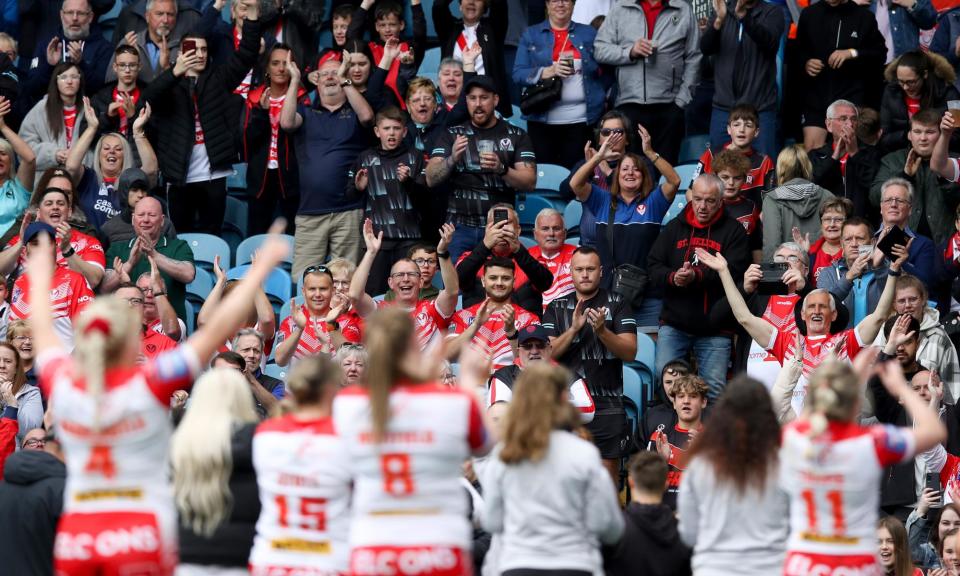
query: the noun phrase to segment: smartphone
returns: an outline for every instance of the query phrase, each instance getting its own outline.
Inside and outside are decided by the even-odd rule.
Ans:
[[[192,51],[190,50],[196,51],[196,41],[192,39],[186,39],[181,42],[181,52],[186,53]]]
[[[494,224],[502,221],[508,220],[508,213],[507,209],[503,208],[494,209],[493,218],[494,216]]]
[[[927,472],[925,476],[925,488],[933,490],[939,492],[941,492],[940,478],[938,473],[932,472]],[[942,494],[941,496],[941,502],[942,500]]]

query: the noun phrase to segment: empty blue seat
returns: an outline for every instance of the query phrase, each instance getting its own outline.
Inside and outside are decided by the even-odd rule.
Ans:
[[[527,129],[527,121],[522,117],[522,113],[518,105],[512,105],[512,116],[507,120],[512,124],[526,131]]]
[[[537,243],[535,239],[528,236],[520,236],[519,240],[523,246],[529,250],[531,248],[537,245]]]
[[[226,207],[222,232],[222,237],[232,249],[236,249],[239,245],[248,235],[248,202],[229,195],[226,200]]]
[[[239,163],[233,165],[233,173],[227,177],[227,187],[231,190],[246,191],[247,187],[246,178],[247,163]]]
[[[441,59],[441,48],[435,47],[426,50],[422,61],[418,70],[418,74],[421,76],[432,74],[436,76],[438,72]]]
[[[629,405],[625,406],[629,417],[634,421],[634,430],[640,421],[644,405],[643,386],[640,375],[632,368],[625,365],[622,370],[623,376],[623,396],[632,400],[633,407]],[[634,406],[637,412],[632,414]]]
[[[231,264],[231,253],[230,246],[220,237],[208,234],[200,233],[184,233],[177,236],[189,245],[194,255],[194,260],[197,265],[207,271],[212,272],[213,268],[214,257],[219,255],[221,268],[229,268]]]
[[[184,319],[186,324],[187,336],[192,335],[195,330],[196,318],[196,312],[194,311],[194,307],[192,303],[188,298],[184,302],[184,306],[186,318]]]
[[[289,301],[292,296],[292,283],[290,274],[281,268],[274,268],[264,283],[263,289],[274,308],[274,313],[279,313],[283,305]],[[229,269],[226,274],[228,279],[241,279],[251,265],[243,265]]]
[[[583,210],[582,204],[578,201],[574,200],[567,204],[563,212],[564,223],[568,234],[575,234],[579,232],[579,225]]]
[[[193,303],[197,313],[205,300],[207,299],[215,284],[214,278],[212,274],[203,268],[197,267],[195,273],[195,277],[193,281],[186,285],[185,289],[186,293],[186,300]]]
[[[708,134],[688,136],[682,141],[678,160],[678,164],[683,164],[691,162],[697,162],[709,146],[710,138]]]
[[[239,266],[246,264],[251,264],[253,256],[266,238],[267,234],[258,234],[245,239],[240,243],[235,252],[234,265]],[[292,260],[293,256],[295,239],[290,235],[284,234],[280,236],[288,242],[290,249],[289,254],[283,262],[283,267],[289,271],[292,266]]]
[[[686,198],[684,194],[678,191],[671,206],[668,210],[663,219],[662,223],[663,227],[667,224],[681,213],[686,205]]]
[[[550,190],[558,193],[561,182],[570,175],[570,170],[562,166],[551,164],[538,164],[537,169],[537,181],[536,188],[543,190]]]
[[[286,376],[287,372],[286,368],[280,366],[274,363],[269,363],[264,366],[263,373],[268,376],[278,379],[286,383]]]
[[[525,199],[517,201],[516,209],[521,227],[524,231],[531,231],[534,227],[537,214],[542,210],[546,208],[554,208],[554,204],[549,200],[536,194],[527,194]]]

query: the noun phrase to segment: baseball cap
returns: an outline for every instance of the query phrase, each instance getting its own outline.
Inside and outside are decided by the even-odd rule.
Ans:
[[[48,224],[41,222],[33,222],[27,226],[27,228],[24,234],[23,243],[25,244],[29,242],[40,233],[47,233],[52,241],[55,237],[56,232],[54,228]]]
[[[479,87],[487,91],[495,94],[499,94],[499,92],[491,77],[484,75],[476,75],[466,81],[463,89],[464,93],[468,93],[474,87]]]
[[[518,339],[518,344],[522,344],[530,340],[537,340],[546,343],[550,341],[544,328],[538,324],[532,324],[520,329]]]

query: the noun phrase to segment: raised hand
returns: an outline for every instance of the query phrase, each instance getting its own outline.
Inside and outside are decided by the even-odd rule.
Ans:
[[[291,84],[299,84],[301,77],[301,72],[297,64],[291,58],[286,61],[286,70],[290,76],[290,80]]]
[[[62,56],[62,45],[60,40],[58,37],[54,36],[47,45],[46,52],[46,57],[47,61],[50,66],[55,66],[60,63]]]
[[[585,300],[579,300],[574,310],[571,323],[571,327],[576,331],[581,330],[586,325],[587,319]]]
[[[613,150],[624,141],[624,134],[611,134],[602,144],[599,151],[597,153],[602,161],[609,161],[618,159],[620,157],[620,153]]]
[[[751,264],[745,272],[743,282],[744,293],[751,294],[758,288],[759,283],[762,279],[762,272],[759,264]]]
[[[912,317],[908,314],[903,314],[896,321],[890,333],[889,340],[895,348],[911,340],[915,337],[916,333],[915,331],[908,331]]]
[[[447,252],[447,250],[452,241],[455,230],[455,225],[451,223],[444,223],[439,230],[440,240],[438,243],[437,248],[438,253],[442,253]]]
[[[151,256],[146,256],[150,265],[151,279],[151,287],[155,294],[159,292],[165,292],[166,290],[165,284],[162,277],[157,264],[155,258]]]
[[[151,117],[152,111],[149,101],[140,111],[133,123],[133,128],[134,134],[139,134],[143,132],[145,126]]]
[[[67,50],[70,61],[78,63],[82,61],[82,57],[83,43],[80,41],[72,41],[67,44]]]
[[[291,315],[297,327],[302,330],[305,328],[307,321],[307,317],[303,312],[300,306],[297,305],[295,298],[291,298],[290,303]]]
[[[213,262],[213,271],[215,275],[215,279],[217,284],[224,283],[226,282],[226,275],[223,269],[220,264],[220,256],[215,254]]]
[[[364,221],[363,228],[363,235],[367,251],[374,253],[376,253],[381,249],[383,234],[383,230],[376,234],[375,235],[372,221],[369,218]]]
[[[84,96],[82,100],[83,106],[84,119],[88,127],[96,130],[99,125],[99,119],[97,114],[88,97]]]
[[[188,71],[194,68],[199,63],[199,58],[195,50],[190,50],[188,51],[179,53],[173,70],[173,74],[178,77],[183,76]]]
[[[360,168],[356,173],[354,179],[354,183],[356,188],[361,191],[365,191],[368,185],[368,170],[365,168]]]
[[[125,269],[124,262],[118,257],[114,257],[112,268],[120,279],[120,282],[126,284],[131,283],[131,279],[128,272]]]
[[[452,147],[451,153],[451,157],[454,162],[459,162],[466,150],[469,142],[468,138],[462,134],[457,136]]]
[[[642,149],[645,155],[650,155],[654,154],[654,152],[651,145],[652,139],[649,133],[644,126],[638,124],[637,129],[639,135],[641,139]]]
[[[908,153],[905,163],[904,172],[907,176],[912,177],[916,175],[923,160],[921,156],[915,152],[915,151],[912,147]]]
[[[695,251],[699,261],[708,267],[715,271],[720,272],[728,267],[728,263],[722,254],[719,253],[713,254],[702,248],[696,248]]]
[[[791,230],[792,236],[794,242],[799,245],[803,252],[809,252],[811,243],[810,242],[810,233],[802,234],[799,228],[795,226]]]
[[[67,221],[61,221],[56,227],[56,236],[59,242],[59,248],[60,252],[66,251],[70,246],[70,242],[72,233],[72,229]]]
[[[338,77],[342,80],[348,79],[348,71],[351,64],[351,54],[348,50],[344,49],[342,52],[342,59],[339,67],[337,73]]]

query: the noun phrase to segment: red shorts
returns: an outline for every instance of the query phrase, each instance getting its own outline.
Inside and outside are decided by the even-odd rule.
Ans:
[[[352,548],[350,560],[350,575],[355,576],[472,576],[472,561],[469,551],[454,546],[426,546],[374,546]]]
[[[784,565],[784,576],[882,576],[883,571],[874,555],[824,555],[792,551],[787,553]]]
[[[177,563],[174,545],[163,541],[156,517],[153,513],[137,512],[105,512],[101,513],[68,513],[61,517],[56,536],[54,558],[54,571],[57,576],[171,576]]]

